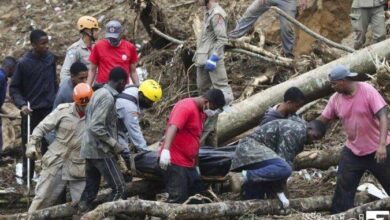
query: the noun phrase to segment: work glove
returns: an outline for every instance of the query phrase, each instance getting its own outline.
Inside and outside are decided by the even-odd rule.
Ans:
[[[122,157],[125,161],[130,159],[131,154],[130,151],[122,151],[121,154]]]
[[[27,143],[26,146],[26,151],[25,153],[27,158],[29,158],[33,160],[37,159],[37,155],[38,155],[35,144],[31,143]]]
[[[283,208],[286,209],[289,207],[290,203],[288,199],[285,195],[284,192],[281,192],[277,193],[277,196],[279,200],[282,204]]]
[[[22,116],[26,116],[31,114],[33,111],[33,110],[29,108],[25,105],[24,107],[23,105],[20,112]]]
[[[170,151],[167,149],[163,149],[161,152],[159,164],[161,169],[166,170],[168,166],[169,165],[171,164],[171,160]]]
[[[130,173],[129,169],[128,168],[124,159],[120,156],[118,156],[117,161],[119,167],[122,173]]]
[[[121,145],[121,144],[117,142],[114,147],[114,150],[115,154],[119,155],[124,151],[125,147]]]
[[[217,55],[213,54],[207,61],[204,68],[205,68],[206,71],[213,72],[216,68],[217,62],[219,61],[219,57]]]

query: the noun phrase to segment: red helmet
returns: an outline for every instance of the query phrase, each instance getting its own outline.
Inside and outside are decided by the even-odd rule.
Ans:
[[[73,99],[76,104],[77,105],[82,106],[86,106],[89,102],[93,94],[93,90],[92,90],[91,86],[86,83],[80,83],[76,85],[73,92]]]

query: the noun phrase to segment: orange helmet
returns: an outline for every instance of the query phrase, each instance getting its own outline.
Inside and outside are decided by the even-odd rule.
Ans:
[[[76,104],[76,105],[85,106],[88,104],[93,94],[93,91],[90,85],[86,83],[80,83],[76,85],[73,92],[73,99]]]
[[[80,31],[84,29],[94,29],[92,28],[100,29],[97,19],[91,16],[83,16],[81,17],[80,17],[77,23],[77,27]]]

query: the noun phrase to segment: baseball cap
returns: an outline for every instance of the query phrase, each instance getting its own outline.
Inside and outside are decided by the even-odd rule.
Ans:
[[[110,20],[106,25],[106,29],[105,38],[116,38],[116,39],[120,38],[120,36],[122,32],[122,27],[119,21],[115,20]]]
[[[349,70],[346,66],[342,65],[338,65],[334,67],[328,75],[330,80],[333,81],[342,80],[348,77],[354,77],[358,75],[357,73],[351,72]]]

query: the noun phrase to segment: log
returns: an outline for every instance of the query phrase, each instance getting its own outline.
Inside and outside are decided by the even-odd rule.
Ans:
[[[329,167],[337,165],[340,158],[340,154],[343,147],[333,147],[335,148],[331,148],[324,150],[318,150],[304,151],[300,153],[295,157],[294,162],[294,170],[298,170],[310,168],[315,168],[325,170],[327,170]]]
[[[331,48],[324,44],[319,42],[316,42],[313,47],[313,50],[314,54],[315,54],[322,59],[323,63],[328,63],[341,57],[346,54],[339,50],[337,50],[333,48]]]
[[[124,213],[128,215],[144,214],[163,218],[174,219],[213,219],[221,217],[228,217],[241,216],[248,213],[253,213],[259,215],[286,214],[286,211],[280,208],[280,204],[278,200],[260,200],[238,201],[229,201],[214,203],[193,205],[171,204],[160,202],[143,200],[136,198],[129,198],[131,199],[106,203],[98,206],[96,209],[82,216],[81,220],[93,220],[102,219],[107,216],[115,215],[120,213]],[[328,196],[321,196],[305,198],[291,199],[290,202],[290,208],[303,212],[311,212],[326,211],[330,209],[332,198],[331,194]],[[356,200],[360,203],[369,201],[370,197],[365,194],[359,194]]]
[[[371,74],[375,73],[375,65],[370,61],[369,53],[375,53],[380,57],[390,58],[390,40],[386,40],[381,42],[347,55],[322,66],[277,85],[256,94],[241,102],[233,104],[230,111],[228,113],[224,112],[220,114],[217,129],[218,133],[219,143],[222,143],[258,125],[258,122],[269,106],[272,106],[282,101],[284,93],[290,87],[295,86],[301,89],[306,96],[308,102],[309,102],[330,94],[331,91],[328,79],[328,73],[335,65],[342,64],[349,66],[351,70],[360,73],[366,73]]]
[[[390,209],[390,198],[385,198],[387,199],[384,199],[365,204],[348,210],[348,211],[334,215],[331,216],[331,219],[337,220],[346,219],[360,219],[359,217],[366,215],[366,211],[387,211],[387,213]],[[389,217],[388,213],[383,215]],[[384,218],[377,218],[380,219],[387,219],[386,217]],[[369,219],[367,215],[365,219]]]
[[[11,215],[0,215],[0,219],[16,220],[19,219],[27,219],[28,215],[30,220],[47,218],[45,219],[51,219],[69,217],[77,213],[77,208],[71,203],[67,203],[65,204],[59,205],[36,211],[30,214],[30,216],[26,213],[22,213]],[[141,180],[135,181],[127,184],[127,191],[128,189],[127,196],[129,197],[138,195],[146,198],[150,198],[160,191],[164,185],[159,182],[156,182]],[[111,192],[111,189],[107,189],[100,191],[94,203],[100,204],[106,201],[108,196]]]

